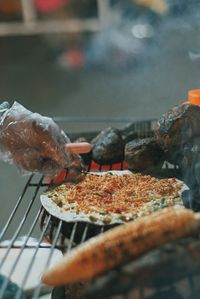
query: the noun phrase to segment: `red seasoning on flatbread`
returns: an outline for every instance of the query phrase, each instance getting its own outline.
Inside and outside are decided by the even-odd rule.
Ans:
[[[79,183],[65,183],[48,192],[41,197],[42,202],[45,207],[50,213],[50,202],[57,206],[57,210],[62,219],[67,221],[74,220],[108,224],[113,223],[129,221],[138,217],[151,214],[153,212],[166,207],[173,206],[182,206],[180,193],[184,186],[182,182],[174,178],[164,179],[159,179],[149,175],[133,174],[129,172],[106,172],[108,173],[94,174],[87,173]],[[56,216],[55,211],[51,212]]]

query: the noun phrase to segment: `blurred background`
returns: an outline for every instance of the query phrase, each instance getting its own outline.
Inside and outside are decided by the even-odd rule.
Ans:
[[[120,128],[130,121],[157,118],[172,106],[187,99],[187,90],[200,87],[200,78],[199,74],[200,66],[200,0],[49,0],[0,0],[0,100],[7,100],[11,103],[16,100],[29,109],[55,118],[66,132],[74,132],[100,130],[110,125]],[[17,199],[16,194],[20,194],[26,178],[20,176],[16,168],[0,161],[0,178],[1,200],[3,204],[3,211],[0,222],[4,223],[10,209]]]
[[[187,90],[193,88],[199,88],[200,84],[199,79],[200,53],[199,25],[200,4],[198,0],[84,0],[0,0],[0,99],[6,99],[11,102],[17,100],[31,110],[50,116],[80,117],[87,118],[125,118],[137,119],[156,118],[171,106],[187,98]],[[80,124],[69,124],[67,130],[81,130]],[[90,129],[91,125],[84,124],[86,129]]]

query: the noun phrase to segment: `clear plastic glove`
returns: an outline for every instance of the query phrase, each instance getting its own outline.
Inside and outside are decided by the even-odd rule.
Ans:
[[[11,108],[8,108],[8,103],[4,102],[0,108],[0,112],[2,115],[0,122],[0,138],[1,158],[5,161],[16,164],[19,169],[24,173],[29,172],[40,172],[45,175],[51,177],[56,177],[62,169],[66,167],[76,171],[80,172],[82,168],[82,162],[80,156],[69,152],[66,147],[66,143],[71,142],[65,134],[51,118],[44,117],[37,113],[33,113],[25,108],[20,104],[16,102],[13,104]]]

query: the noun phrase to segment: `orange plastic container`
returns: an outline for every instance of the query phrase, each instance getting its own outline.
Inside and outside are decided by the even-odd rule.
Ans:
[[[188,95],[188,101],[192,104],[200,106],[200,89],[192,89],[194,90],[189,90]]]

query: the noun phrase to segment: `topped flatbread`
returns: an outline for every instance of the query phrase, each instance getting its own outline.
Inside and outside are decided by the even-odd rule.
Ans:
[[[67,182],[41,195],[41,201],[46,210],[51,214],[67,222],[74,222],[81,221],[93,223],[101,225],[105,225],[126,222],[142,216],[148,215],[160,209],[171,206],[182,207],[181,194],[183,190],[188,189],[186,185],[176,178],[160,179],[148,175],[134,174],[128,171],[109,171],[111,172],[93,173],[88,173],[77,183]]]

